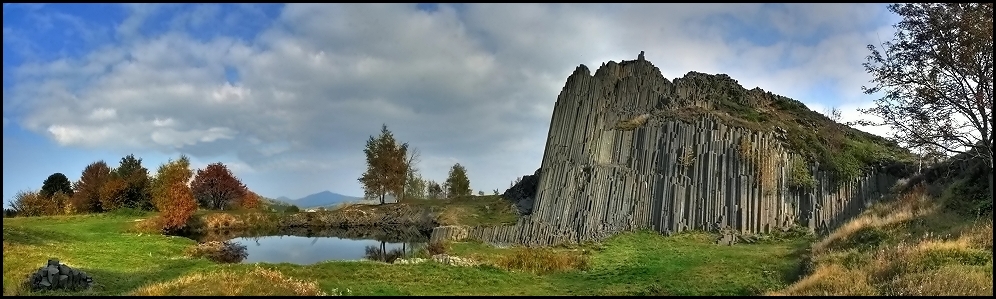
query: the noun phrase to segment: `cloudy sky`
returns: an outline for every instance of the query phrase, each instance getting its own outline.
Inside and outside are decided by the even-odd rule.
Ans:
[[[539,166],[553,105],[568,75],[581,63],[594,70],[603,62],[635,59],[640,50],[672,80],[690,71],[728,74],[748,88],[758,87],[802,101],[817,111],[838,106],[847,120],[862,117],[853,110],[874,100],[859,90],[870,78],[862,68],[867,45],[890,39],[896,18],[881,4],[520,4],[377,4],[227,5],[3,4],[3,196],[5,203],[19,190],[37,189],[48,175],[60,171],[75,181],[87,164],[102,159],[115,167],[120,157],[134,152],[150,170],[182,153],[191,156],[195,167],[223,161],[252,189],[265,196],[295,198],[325,190],[351,195],[362,195],[357,179],[364,169],[363,142],[386,124],[396,137],[422,150],[422,175],[441,182],[454,162],[466,165],[473,190],[505,189],[515,177],[531,173]]]

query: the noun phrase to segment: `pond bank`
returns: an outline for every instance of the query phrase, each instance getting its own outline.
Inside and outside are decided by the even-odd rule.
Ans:
[[[188,230],[180,234],[187,235],[211,231],[271,231],[275,229],[299,229],[318,231],[334,228],[338,229],[357,228],[372,228],[391,231],[401,227],[407,230],[416,230],[428,236],[434,227],[450,225],[499,225],[515,223],[518,218],[511,203],[497,196],[475,196],[448,200],[429,200],[410,203],[392,203],[381,205],[352,205],[332,210],[310,212],[282,213],[247,211],[203,211],[195,214],[188,223]]]

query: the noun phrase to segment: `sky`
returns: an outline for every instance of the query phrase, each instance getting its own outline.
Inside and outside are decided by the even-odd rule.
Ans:
[[[386,123],[397,139],[421,150],[420,172],[428,179],[443,181],[454,162],[466,166],[473,191],[504,191],[516,177],[532,173],[539,167],[554,103],[568,76],[582,63],[593,70],[606,61],[635,60],[640,51],[671,80],[692,71],[729,75],[748,89],[756,87],[802,101],[814,111],[839,108],[845,121],[861,119],[858,107],[870,107],[874,97],[860,92],[871,78],[861,65],[869,53],[865,46],[891,39],[897,17],[879,4],[7,4],[3,4],[3,197],[5,206],[18,190],[38,189],[46,177],[58,171],[77,181],[85,166],[101,159],[114,168],[123,155],[135,154],[152,173],[162,163],[186,154],[197,169],[221,161],[251,189],[264,196],[297,198],[326,190],[356,197],[363,194],[357,179],[365,169],[363,143]],[[880,136],[888,133],[881,128],[860,128]]]

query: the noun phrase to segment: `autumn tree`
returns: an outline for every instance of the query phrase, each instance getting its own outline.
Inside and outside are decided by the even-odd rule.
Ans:
[[[469,177],[467,177],[466,168],[457,163],[451,167],[448,177],[446,180],[448,197],[469,196],[472,191],[470,187]]]
[[[120,159],[119,165],[115,170],[116,174],[125,182],[124,201],[124,206],[139,209],[148,210],[152,210],[154,207],[151,201],[150,185],[149,170],[142,165],[142,159],[136,158],[132,153]]]
[[[151,183],[152,202],[163,218],[163,229],[168,231],[184,227],[197,208],[197,204],[190,189],[187,184],[194,173],[190,168],[190,159],[182,154],[179,159],[169,161],[159,166],[155,177]]]
[[[127,184],[123,178],[115,171],[112,171],[108,179],[101,187],[99,191],[99,198],[102,209],[109,211],[125,207],[127,202]]]
[[[243,209],[250,210],[254,210],[260,208],[262,205],[262,199],[263,197],[254,192],[247,190],[244,197],[238,202],[238,206]]]
[[[54,173],[46,178],[43,182],[42,189],[41,187],[40,195],[45,198],[51,198],[54,193],[58,192],[62,192],[72,197],[73,193],[72,184],[68,177],[61,173]]]
[[[899,15],[902,19],[894,26],[897,30],[892,40],[883,43],[881,48],[869,44],[870,53],[864,66],[873,78],[871,87],[862,87],[866,94],[882,94],[873,107],[859,111],[881,118],[880,122],[861,121],[856,123],[867,125],[886,125],[892,127],[892,139],[916,151],[939,149],[949,154],[966,154],[976,157],[990,165],[987,169],[991,174],[993,167],[993,129],[996,125],[993,118],[993,3],[913,3],[889,5],[889,10]]]
[[[103,160],[94,162],[85,167],[79,180],[73,184],[74,193],[70,201],[72,206],[72,210],[78,213],[89,213],[102,212],[101,201],[101,191],[104,185],[111,177],[111,169]]]
[[[366,156],[367,169],[358,180],[363,184],[366,198],[379,198],[381,204],[385,204],[385,196],[389,194],[397,198],[403,197],[405,183],[408,172],[406,160],[408,147],[407,143],[399,145],[386,125],[382,125],[381,135],[376,138],[372,136],[368,139],[364,152]]]
[[[201,207],[210,209],[221,210],[234,206],[238,206],[239,202],[247,195],[248,190],[244,184],[238,179],[234,175],[224,164],[219,162],[208,165],[202,170],[197,170],[196,176],[191,184],[191,188],[195,198]]]

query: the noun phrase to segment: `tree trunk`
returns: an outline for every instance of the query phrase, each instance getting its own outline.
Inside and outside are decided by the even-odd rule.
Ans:
[[[380,196],[380,205],[386,204],[385,203],[385,197],[384,193],[381,193]]]

